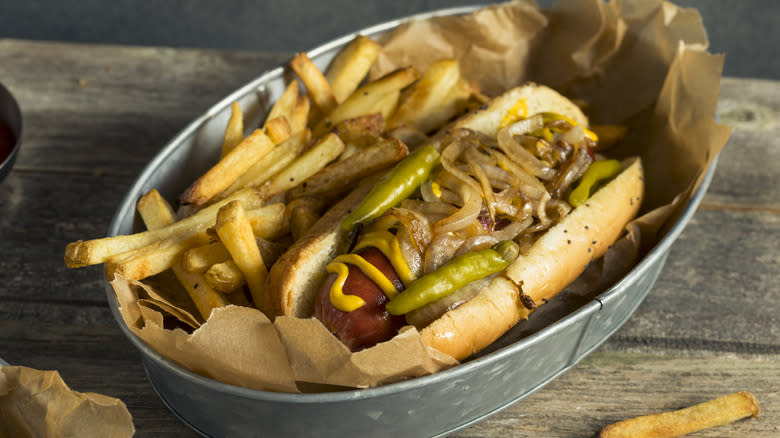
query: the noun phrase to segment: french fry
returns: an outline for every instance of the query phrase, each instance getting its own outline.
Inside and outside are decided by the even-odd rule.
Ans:
[[[182,254],[181,263],[183,268],[189,272],[201,273],[206,272],[209,268],[215,264],[224,262],[230,259],[230,254],[221,242],[213,242],[208,244],[193,248]]]
[[[156,189],[152,190],[141,196],[137,202],[136,207],[146,227],[150,230],[162,228],[176,222],[176,216],[171,206]]]
[[[376,144],[356,153],[345,159],[336,162],[324,168],[304,181],[301,185],[289,191],[287,195],[291,199],[307,197],[330,199],[346,192],[360,180],[369,175],[373,174],[389,167],[407,156],[409,152],[406,146],[397,139],[380,139]]]
[[[180,263],[184,269],[190,272],[204,273],[213,265],[224,262],[230,259],[230,254],[221,242],[214,242],[191,249],[182,254]],[[270,266],[278,259],[286,248],[284,245],[256,236],[256,241],[262,257],[265,263]],[[290,220],[290,229],[294,222]]]
[[[294,240],[298,240],[320,217],[325,204],[322,199],[311,197],[300,197],[288,203],[286,207],[286,213],[289,218],[291,231]]]
[[[108,278],[112,278],[118,274],[129,280],[140,280],[160,273],[172,267],[180,255],[188,249],[208,243],[210,239],[205,230],[187,235],[173,237],[157,241],[149,245],[114,256],[105,261],[105,270]]]
[[[333,133],[327,135],[265,183],[259,190],[263,198],[267,199],[286,191],[296,186],[325,167],[329,162],[337,158],[344,151],[344,143]]]
[[[65,255],[65,262],[68,267],[79,267],[102,263],[114,256],[150,245],[162,240],[177,237],[187,237],[193,234],[204,230],[213,224],[218,210],[224,205],[234,200],[238,200],[247,208],[255,208],[263,204],[262,198],[258,192],[250,188],[239,191],[227,198],[203,209],[190,216],[165,227],[129,235],[123,235],[83,241],[72,242],[66,246]]]
[[[243,116],[243,112],[239,103],[234,101],[231,106],[231,115],[226,126],[221,152],[221,157],[225,156],[239,144],[240,144],[244,137],[243,133],[244,129]]]
[[[246,284],[246,280],[238,265],[231,259],[212,265],[204,274],[204,278],[207,284],[216,291],[226,294],[230,294],[241,288]]]
[[[328,131],[338,123],[344,120],[371,113],[382,112],[377,110],[377,104],[383,101],[388,102],[388,95],[395,95],[419,78],[419,73],[414,67],[407,67],[388,74],[359,88],[343,102],[339,105],[322,120],[313,131],[314,136],[317,137]]]
[[[290,118],[291,131],[293,135],[304,131],[307,127],[310,110],[310,98],[306,95],[299,95],[297,101]]]
[[[378,137],[382,135],[385,131],[385,120],[381,113],[377,112],[343,120],[336,125],[331,132],[335,133],[346,144],[353,144],[360,147],[364,147],[376,142]]]
[[[174,274],[190,296],[204,320],[208,318],[214,308],[225,306],[229,303],[225,298],[208,286],[201,275],[185,271],[179,263],[172,265],[172,270]],[[157,190],[152,190],[140,198],[137,204],[137,209],[142,219],[149,230],[158,229],[169,225],[175,222],[175,215],[170,205],[162,197]]]
[[[279,171],[283,169],[299,156],[308,142],[310,134],[308,130],[292,135],[289,139],[275,147],[269,154],[262,158],[251,167],[223,192],[222,196],[228,196],[248,186],[258,186],[262,184]]]
[[[263,302],[264,283],[268,273],[267,268],[263,261],[248,219],[241,204],[237,202],[231,202],[223,207],[218,213],[215,228],[220,240],[226,248],[244,276],[255,304],[260,307]]]
[[[273,105],[266,118],[266,124],[271,120],[280,117],[285,117],[289,120],[293,113],[299,97],[299,86],[297,80],[292,80],[288,85],[285,91]]]
[[[311,98],[317,107],[321,110],[323,114],[328,114],[337,106],[337,102],[334,96],[331,88],[327,80],[320,70],[313,63],[306,53],[300,52],[294,57],[290,64],[291,68],[294,70],[306,87]]]
[[[603,427],[598,434],[598,438],[667,438],[678,437],[708,428],[725,425],[738,420],[749,417],[757,418],[760,412],[760,406],[757,400],[750,392],[743,391],[721,397],[683,409],[659,414],[638,417],[622,421]]]
[[[276,239],[289,232],[289,224],[285,214],[285,205],[282,203],[272,203],[259,208],[249,210],[243,209],[248,220],[254,236],[264,239]]]
[[[106,271],[111,279],[115,273],[131,280],[140,280],[159,273],[172,267],[183,253],[192,248],[204,245],[214,239],[206,229],[192,233],[179,235],[160,240],[146,246],[111,257],[106,262]],[[268,239],[279,237],[289,231],[289,222],[284,217],[285,204],[277,203],[244,212],[253,235]]]
[[[388,122],[388,130],[399,126],[408,125],[427,133],[443,125],[456,114],[455,101],[448,99],[453,89],[461,78],[459,66],[457,60],[440,60],[432,63],[413,87],[413,91],[400,105],[397,111]]]
[[[215,165],[199,178],[178,198],[182,204],[193,204],[197,206],[203,205],[232,184],[239,176],[250,168],[253,164],[273,150],[274,144],[271,140],[261,129],[257,129],[232,150]]]
[[[401,91],[396,91],[387,94],[376,102],[375,106],[375,110],[381,114],[384,120],[390,119],[397,109],[401,94]]]
[[[290,137],[292,133],[291,127],[286,116],[280,116],[275,118],[274,118],[267,121],[264,127],[268,136],[275,145],[282,143]]]
[[[381,49],[380,45],[371,39],[363,35],[359,35],[332,60],[325,76],[331,87],[334,96],[337,102],[341,103],[353,93],[367,74],[377,57]]]

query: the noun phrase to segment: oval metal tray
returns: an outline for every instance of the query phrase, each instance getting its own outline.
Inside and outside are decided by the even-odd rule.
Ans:
[[[715,166],[714,162],[701,185],[674,225],[650,253],[625,277],[596,298],[554,323],[530,334],[521,330],[512,330],[486,353],[454,368],[432,375],[371,389],[313,394],[288,394],[258,391],[218,382],[178,366],[147,345],[126,327],[119,313],[117,299],[109,284],[105,282],[110,307],[122,330],[141,353],[149,379],[162,400],[183,421],[203,436],[310,436],[314,431],[321,436],[443,436],[470,425],[497,412],[540,388],[573,366],[603,342],[625,322],[643,300],[661,271],[671,246],[693,214],[711,180]],[[249,125],[256,126],[285,88],[287,71],[280,67],[266,73],[232,93],[190,124],[167,145],[143,171],[124,198],[111,223],[108,235],[127,234],[141,229],[135,215],[135,201],[146,191],[156,187],[167,199],[173,199],[216,160],[232,102],[239,101],[246,110]],[[470,7],[443,10],[392,21],[357,32],[372,37],[377,37],[407,20],[432,16],[462,14],[475,9]],[[355,36],[356,32],[307,52],[316,64],[323,70],[339,50]]]

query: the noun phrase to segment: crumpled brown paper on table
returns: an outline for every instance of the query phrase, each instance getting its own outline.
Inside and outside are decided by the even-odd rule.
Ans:
[[[118,399],[95,393],[80,393],[71,390],[56,371],[44,371],[18,366],[0,366],[0,438],[74,437],[85,438],[118,438],[131,437],[135,431],[130,414],[124,404]]]
[[[436,18],[404,24],[383,39],[384,49],[372,73],[373,78],[400,66],[413,65],[422,71],[436,59],[457,57],[465,77],[476,82],[488,96],[528,81],[546,84],[582,104],[592,123],[629,125],[630,135],[609,153],[617,158],[641,155],[646,169],[646,193],[641,215],[628,226],[628,234],[601,260],[593,263],[574,286],[537,312],[546,314],[529,320],[534,331],[575,309],[620,276],[660,239],[698,186],[710,164],[727,140],[731,129],[714,121],[723,57],[707,53],[707,39],[698,12],[656,0],[628,0],[606,3],[600,0],[562,0],[549,10],[541,10],[530,0],[492,6],[465,16]],[[112,284],[118,296],[124,321],[132,331],[156,350],[180,365],[217,380],[255,389],[296,392],[302,388],[297,382],[355,387],[370,387],[435,372],[457,364],[455,360],[422,345],[416,329],[406,330],[390,342],[351,355],[318,321],[280,317],[273,323],[257,310],[233,306],[215,311],[205,324],[187,322],[196,329],[193,333],[165,328],[164,317],[154,308],[155,295],[171,294],[117,278]],[[167,303],[155,308],[165,310]]]

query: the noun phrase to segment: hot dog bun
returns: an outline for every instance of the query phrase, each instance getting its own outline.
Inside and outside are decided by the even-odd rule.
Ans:
[[[589,262],[602,256],[611,244],[619,237],[627,223],[637,214],[644,188],[641,160],[635,159],[621,174],[594,194],[585,205],[576,208],[559,223],[548,230],[533,244],[527,255],[521,255],[505,271],[503,276],[496,277],[487,288],[474,298],[462,305],[446,313],[421,331],[423,342],[427,345],[461,360],[485,348],[531,312],[520,302],[520,293],[516,285],[521,285],[522,292],[538,306],[561,291],[584,271]]]
[[[339,223],[351,208],[355,206],[370,189],[374,179],[355,189],[353,193],[336,205],[328,212],[274,264],[269,273],[264,301],[263,311],[272,318],[281,315],[301,317],[312,316],[314,296],[319,285],[325,277],[325,267],[344,247],[345,233],[337,228]],[[473,111],[459,118],[452,124],[452,128],[470,128],[495,138],[500,125],[512,117],[516,119],[541,112],[553,112],[564,115],[587,127],[588,119],[575,104],[546,86],[530,83],[512,89],[491,101],[487,106]],[[435,137],[431,140],[435,143],[439,140]]]
[[[601,256],[619,236],[625,226],[637,213],[644,188],[641,162],[635,158],[622,173],[595,193],[586,204],[574,209],[560,222],[548,230],[533,244],[528,253],[517,260],[474,298],[446,313],[421,331],[423,341],[428,345],[461,360],[484,348],[529,314],[527,307],[529,297],[537,305],[554,296],[580,275],[590,261]],[[270,316],[286,315],[309,318],[313,312],[314,296],[326,275],[325,266],[337,255],[345,251],[347,234],[339,226],[343,218],[370,189],[370,182],[357,189],[323,216],[307,234],[290,248],[272,268],[269,274],[264,311]],[[536,113],[551,112],[563,115],[583,126],[587,126],[587,118],[577,106],[553,90],[542,85],[528,84],[511,90],[493,100],[489,105],[472,112],[454,122],[450,128],[469,128],[495,138],[500,127]],[[431,140],[435,144],[442,137],[436,136]]]
[[[374,178],[360,185],[341,201],[330,209],[299,239],[289,248],[271,268],[266,284],[266,291],[262,310],[271,318],[282,315],[304,318],[312,316],[316,291],[326,276],[325,267],[333,258],[347,249],[346,234],[339,226],[340,222],[359,201],[367,194],[376,178]]]

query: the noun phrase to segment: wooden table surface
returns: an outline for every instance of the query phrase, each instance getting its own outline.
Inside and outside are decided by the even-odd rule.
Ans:
[[[0,79],[18,98],[24,114],[23,146],[14,170],[0,185],[0,357],[14,365],[58,370],[74,391],[101,393],[122,399],[130,410],[139,437],[175,437],[196,436],[165,408],[146,379],[137,351],[121,333],[107,305],[100,266],[68,271],[63,264],[63,249],[69,241],[104,236],[116,207],[145,164],[186,124],[231,91],[265,71],[289,59],[289,54],[84,45],[0,39]],[[691,435],[699,437],[780,437],[780,153],[780,81],[723,78],[719,117],[735,127],[705,199],[673,248],[658,282],[630,320],[609,340],[577,366],[547,386],[496,415],[454,435],[460,437],[538,436],[551,437],[588,437],[603,425],[628,417],[676,409],[739,390],[753,391],[762,405],[761,417]]]

